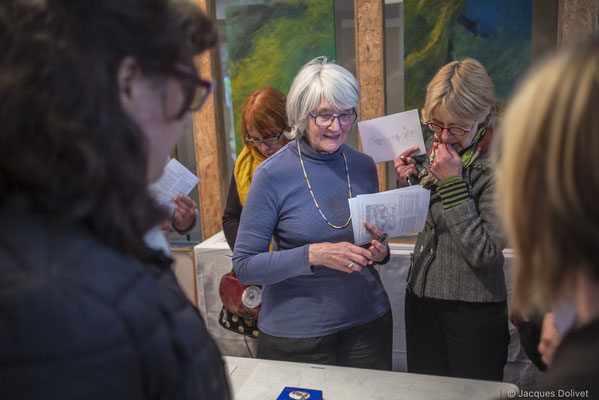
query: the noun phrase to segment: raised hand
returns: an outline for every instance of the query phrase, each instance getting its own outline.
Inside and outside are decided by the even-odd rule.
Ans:
[[[173,201],[175,205],[174,214],[174,227],[180,231],[186,231],[194,223],[195,219],[195,210],[197,207],[196,203],[187,196],[183,195],[179,195],[174,198]]]
[[[417,175],[418,171],[416,165],[416,160],[410,156],[415,153],[419,151],[419,147],[415,146],[405,150],[397,156],[394,160],[394,167],[398,176],[398,180],[402,186],[406,186],[406,179],[409,174]]]

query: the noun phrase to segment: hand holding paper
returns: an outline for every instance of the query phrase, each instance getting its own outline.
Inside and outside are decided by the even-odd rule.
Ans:
[[[199,182],[198,178],[180,163],[176,160],[172,158],[166,166],[163,174],[161,178],[150,186],[150,190],[160,204],[167,208],[172,212],[175,206],[173,199],[180,195],[188,195],[195,185]]]
[[[195,221],[196,215],[195,211],[197,207],[196,203],[186,195],[178,195],[173,199],[174,205],[174,216],[173,223],[176,228],[180,231],[185,231],[189,229]]]
[[[412,233],[419,232],[423,229],[426,219],[430,197],[430,192],[420,186],[412,186],[398,189],[378,193],[359,195],[348,200],[351,214],[355,243],[362,243],[372,240],[372,236],[363,225],[365,221],[372,223],[382,232],[387,233],[389,237],[395,237]]]

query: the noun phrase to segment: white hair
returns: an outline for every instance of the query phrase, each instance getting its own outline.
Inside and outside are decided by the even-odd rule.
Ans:
[[[308,120],[309,113],[317,109],[324,97],[336,111],[357,108],[359,101],[360,91],[355,77],[346,69],[336,64],[328,62],[326,56],[320,56],[310,61],[303,66],[294,79],[289,92],[286,105],[288,120],[291,131],[285,133],[288,138],[299,140],[304,136]]]

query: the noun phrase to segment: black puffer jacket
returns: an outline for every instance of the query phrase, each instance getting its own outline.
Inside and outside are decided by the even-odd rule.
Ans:
[[[5,204],[0,210],[0,399],[111,399],[230,399],[229,388],[219,351],[207,331],[199,313],[185,297],[168,265],[145,265],[135,258],[126,257],[100,243],[87,231],[81,228],[57,228],[45,223],[38,217],[17,206]]]

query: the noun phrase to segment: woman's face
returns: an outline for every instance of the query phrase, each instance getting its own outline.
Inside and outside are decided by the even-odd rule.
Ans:
[[[247,130],[246,138],[246,142],[249,146],[256,147],[261,154],[267,158],[271,156],[284,146],[288,142],[282,128],[280,128],[276,131],[268,132],[261,132],[253,127]]]
[[[440,126],[445,128],[454,127],[459,127],[469,132],[461,136],[451,134],[448,129],[444,129],[440,132],[434,134],[439,140],[440,143],[447,144],[451,144],[454,149],[458,152],[470,146],[477,131],[479,122],[478,120],[462,121],[458,120],[448,113],[444,107],[438,106],[431,113],[431,121]]]
[[[346,141],[348,134],[351,129],[352,125],[340,125],[339,118],[334,118],[330,125],[322,127],[316,125],[314,119],[308,114],[308,122],[306,130],[307,139],[311,147],[318,152],[334,153]],[[331,115],[352,114],[354,110],[335,110],[324,97],[320,104],[316,109],[312,111],[312,115],[316,116],[321,115]]]
[[[177,116],[184,102],[184,95],[181,83],[174,78],[167,77],[160,81],[142,76],[137,76],[131,81],[130,90],[130,100],[124,110],[141,130],[146,137],[148,156],[148,181],[153,182],[160,178],[171,151],[184,131],[190,128],[192,123],[191,112],[187,112],[181,117]]]

